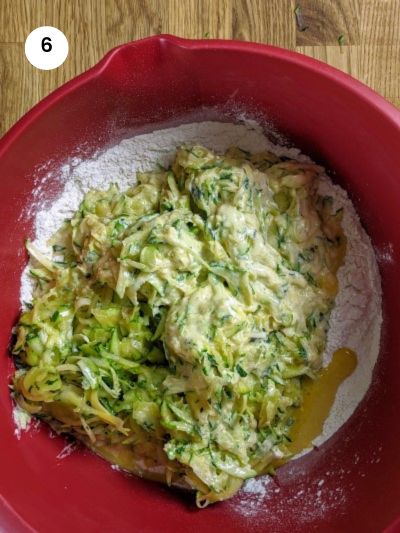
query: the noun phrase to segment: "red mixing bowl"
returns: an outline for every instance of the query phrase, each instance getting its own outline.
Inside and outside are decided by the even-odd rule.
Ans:
[[[376,532],[391,526],[396,531],[395,519],[400,515],[400,328],[397,322],[400,316],[400,112],[374,92],[348,76],[320,62],[277,48],[249,43],[209,40],[195,41],[166,36],[158,36],[120,46],[109,53],[99,64],[51,94],[20,120],[0,142],[1,251],[0,403],[0,529],[14,532],[36,530],[41,532],[94,531],[184,532],[202,530],[208,532],[239,531],[288,532],[304,531]],[[42,177],[76,155],[88,155],[133,133],[149,131],[168,121],[177,124],[205,116],[204,108],[213,107],[227,119],[242,111],[261,120],[268,119],[294,143],[335,172],[335,177],[350,193],[378,253],[383,285],[384,324],[380,354],[370,390],[349,421],[320,448],[280,469],[276,479],[267,485],[265,494],[237,496],[232,500],[197,511],[189,496],[112,470],[107,463],[83,449],[63,459],[57,458],[66,441],[50,437],[45,426],[21,435],[20,441],[15,437],[8,385],[13,366],[8,353],[11,331],[19,312],[20,274],[26,262],[24,238],[32,233],[33,215],[28,209],[33,200],[32,193]],[[50,200],[56,196],[60,188],[55,176],[48,178],[41,193]]]

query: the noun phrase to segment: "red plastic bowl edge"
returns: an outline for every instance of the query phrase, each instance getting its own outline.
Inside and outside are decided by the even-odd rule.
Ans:
[[[205,39],[199,40],[182,38],[167,34],[162,34],[119,45],[111,50],[96,64],[92,67],[55,90],[37,104],[12,126],[10,130],[0,139],[0,158],[12,142],[17,139],[30,124],[56,102],[88,81],[101,75],[120,52],[125,49],[149,41],[158,42],[160,46],[167,45],[197,50],[216,47],[222,50],[250,51],[257,54],[266,55],[294,63],[304,68],[315,71],[354,92],[360,98],[366,101],[385,115],[388,120],[400,128],[400,114],[397,108],[372,89],[345,73],[327,64],[299,53],[274,46],[257,43],[231,40],[211,39]]]

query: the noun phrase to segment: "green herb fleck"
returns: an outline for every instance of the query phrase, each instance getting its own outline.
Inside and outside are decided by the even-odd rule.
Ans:
[[[300,357],[307,360],[307,353],[304,347],[300,344],[298,350]]]
[[[207,357],[209,362],[211,366],[217,369],[218,369],[218,364],[215,358],[215,356],[209,353],[207,353]]]
[[[65,250],[65,247],[60,245],[55,244],[55,245],[52,246],[54,252],[61,252]]]
[[[56,322],[60,315],[59,311],[57,310],[51,315],[50,319],[52,322]]]
[[[236,370],[241,377],[246,377],[247,375],[247,373],[240,364],[237,364],[236,366]]]

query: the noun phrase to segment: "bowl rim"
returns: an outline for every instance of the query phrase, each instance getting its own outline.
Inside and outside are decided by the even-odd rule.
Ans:
[[[169,34],[159,34],[128,42],[117,46],[112,49],[99,61],[93,66],[63,84],[41,100],[23,115],[3,136],[0,140],[0,158],[4,155],[10,146],[29,126],[33,122],[57,102],[89,81],[102,76],[114,59],[123,51],[143,43],[156,43],[160,46],[168,45],[173,47],[192,50],[211,49],[245,52],[273,58],[291,63],[321,76],[351,92],[381,113],[394,126],[400,131],[400,111],[382,96],[365,84],[333,66],[295,51],[267,44],[229,39],[188,39]]]

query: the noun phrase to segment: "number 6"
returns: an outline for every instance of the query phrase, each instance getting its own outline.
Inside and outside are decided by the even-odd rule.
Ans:
[[[42,38],[41,47],[44,52],[50,52],[52,49],[51,38],[47,37]]]

